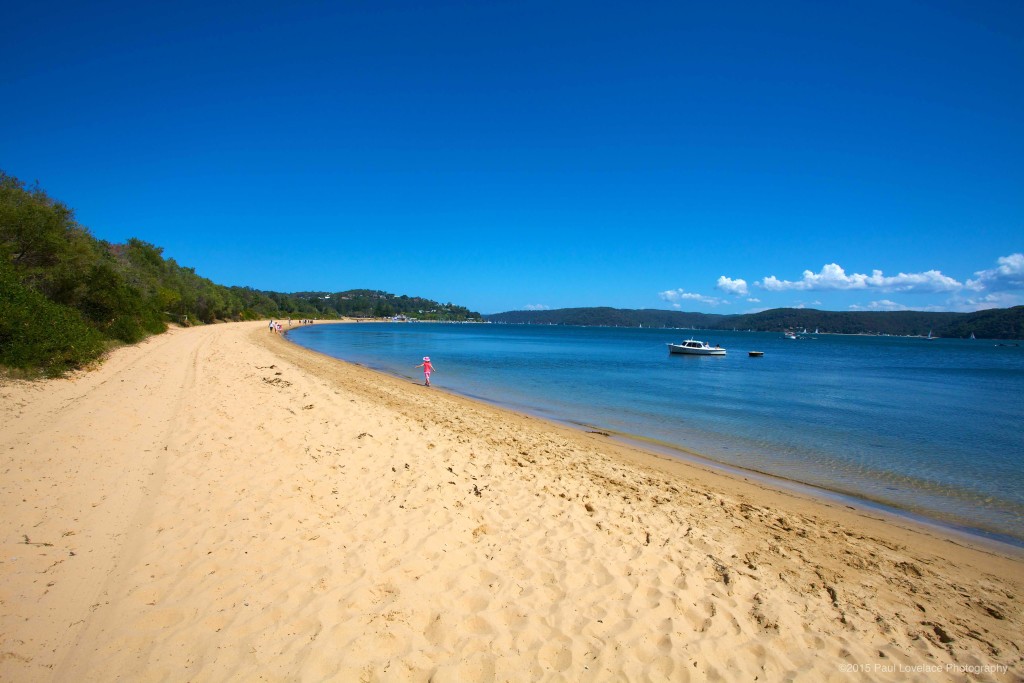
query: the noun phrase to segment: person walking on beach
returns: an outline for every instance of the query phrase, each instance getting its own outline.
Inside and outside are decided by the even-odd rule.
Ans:
[[[422,367],[424,372],[425,380],[425,386],[430,386],[430,375],[434,369],[430,360],[429,356],[425,356],[421,364],[414,367]]]

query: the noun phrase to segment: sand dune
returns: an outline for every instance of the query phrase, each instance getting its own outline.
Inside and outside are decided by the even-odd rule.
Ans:
[[[0,385],[0,530],[0,679],[7,681],[222,681],[852,680],[1013,680],[1024,677],[1021,555],[973,546],[939,531],[787,492],[465,399],[313,354],[267,332],[262,322],[172,330],[114,354],[98,369],[66,379]]]

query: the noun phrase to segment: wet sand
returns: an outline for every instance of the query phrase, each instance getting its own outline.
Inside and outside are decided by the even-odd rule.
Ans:
[[[952,534],[649,452],[611,439],[498,408],[314,354],[266,331],[266,321],[179,329],[113,353],[99,368],[66,379],[0,384],[0,543],[0,680],[534,681],[539,680],[1020,680],[1024,675],[1021,553],[972,543]]]

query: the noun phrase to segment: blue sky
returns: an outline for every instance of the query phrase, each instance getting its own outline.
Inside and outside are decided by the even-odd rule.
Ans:
[[[43,188],[69,205],[96,236],[116,243],[137,236],[218,283],[282,291],[370,288],[458,303],[482,312],[601,305],[732,313],[790,305],[837,310],[902,309],[969,310],[1024,302],[1024,2],[820,2],[412,2],[50,3],[6,4],[0,34],[0,169]]]

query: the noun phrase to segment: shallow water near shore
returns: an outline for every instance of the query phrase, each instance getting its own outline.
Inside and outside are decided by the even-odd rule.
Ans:
[[[422,323],[320,324],[290,329],[289,339],[316,351],[422,383],[422,373],[413,367],[429,354],[437,370],[431,381],[438,387],[534,414],[652,440],[700,454],[712,460],[850,495],[1024,545],[1024,349],[991,341],[826,335],[791,341],[776,333],[501,325],[462,325]],[[728,348],[725,358],[669,355],[666,344],[692,337]],[[749,350],[764,351],[763,358],[748,357]]]

